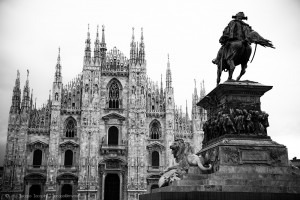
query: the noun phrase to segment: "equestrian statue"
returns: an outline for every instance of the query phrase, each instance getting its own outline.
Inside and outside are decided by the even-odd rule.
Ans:
[[[275,48],[270,40],[265,39],[256,32],[252,30],[251,26],[250,26],[242,20],[247,20],[243,12],[239,12],[234,16],[232,16],[233,19],[224,30],[223,34],[219,40],[222,46],[219,50],[216,58],[211,61],[218,66],[217,75],[217,86],[220,82],[222,71],[229,72],[228,81],[233,81],[232,77],[234,70],[237,65],[241,65],[241,71],[239,75],[236,80],[239,81],[241,77],[245,74],[248,62],[252,51],[251,44],[253,43],[258,44],[265,47]],[[254,58],[255,51],[253,56]],[[256,51],[256,45],[255,48]]]

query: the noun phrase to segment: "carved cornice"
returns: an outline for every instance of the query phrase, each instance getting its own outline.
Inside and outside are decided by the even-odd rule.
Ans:
[[[32,142],[28,144],[27,145],[31,151],[35,149],[44,149],[48,148],[49,145],[46,143],[39,140]]]
[[[103,171],[104,169],[107,170],[112,170],[110,169],[117,170],[126,171],[127,165],[127,163],[122,159],[106,159],[102,161],[99,164],[99,169],[100,167]]]
[[[116,113],[113,113],[106,115],[101,118],[105,121],[107,121],[111,119],[117,119],[121,121],[124,121],[125,120],[125,116],[124,118],[123,116]]]
[[[165,150],[165,146],[160,143],[156,141],[152,142],[146,146],[147,149],[151,151],[154,150],[160,150],[161,151]]]
[[[72,180],[77,182],[78,180],[78,176],[72,173],[64,173],[58,176],[57,177],[57,181],[66,180]]]
[[[36,134],[41,135],[39,134],[45,135],[49,135],[50,133],[50,128],[46,128],[44,127],[42,128],[28,128],[28,134]]]
[[[41,180],[46,181],[46,177],[45,174],[35,173],[31,173],[27,175],[23,178],[28,181],[29,180]]]
[[[61,114],[70,115],[80,115],[81,114],[81,110],[80,109],[82,108],[62,108],[61,110]]]
[[[156,111],[158,112],[152,111],[154,112],[149,111],[151,112],[147,111],[146,114],[147,117],[153,117],[158,118],[162,117],[162,118],[166,116],[166,113],[164,112]]]
[[[102,71],[101,75],[106,76],[115,76],[128,77],[129,75],[129,73],[127,72],[118,72],[114,71],[102,70]]]
[[[122,108],[106,108],[104,109],[105,113],[107,113],[113,111],[120,113],[123,113],[124,111],[124,109]]]
[[[126,149],[125,145],[102,145],[100,148],[100,153],[101,155],[112,156],[125,156],[126,152]]]
[[[67,140],[69,141],[64,141],[62,144],[61,142],[59,146],[63,149],[74,149],[80,146],[79,145],[79,144],[73,141]]]

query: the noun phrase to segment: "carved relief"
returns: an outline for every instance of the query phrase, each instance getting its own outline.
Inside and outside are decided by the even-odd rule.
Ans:
[[[204,144],[211,140],[219,137],[226,134],[232,134],[239,135],[243,134],[246,135],[267,136],[267,127],[269,126],[268,117],[269,115],[263,111],[240,109],[229,109],[229,113],[224,112],[228,109],[224,109],[219,111],[216,115],[210,117],[210,119],[206,121],[203,125],[204,137]]]
[[[233,147],[226,147],[222,148],[224,154],[222,155],[224,156],[223,159],[224,163],[231,164],[238,164],[240,159],[239,158],[239,152],[237,148]]]
[[[210,164],[213,166],[213,172],[215,172],[219,170],[220,161],[219,154],[219,148],[212,148],[214,149],[209,149],[209,150],[203,153],[202,154],[203,159],[204,157],[204,161],[205,165]]]
[[[272,161],[272,163],[281,163],[283,159],[283,156],[287,154],[286,149],[280,148],[281,149],[277,148],[276,148],[274,149],[270,149],[270,157]]]
[[[48,146],[49,145],[45,143],[40,141],[35,141],[37,142],[29,143],[28,146],[30,151],[32,151],[36,149],[41,149],[42,150],[47,148]]]
[[[108,160],[110,161],[106,162],[106,169],[116,169],[120,168],[120,162],[115,160]]]

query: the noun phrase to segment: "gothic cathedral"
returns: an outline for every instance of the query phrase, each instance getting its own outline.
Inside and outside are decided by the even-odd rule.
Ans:
[[[131,200],[138,199],[139,194],[148,193],[156,187],[161,172],[170,165],[174,164],[172,153],[169,147],[176,137],[190,142],[196,152],[200,150],[203,138],[202,125],[206,119],[206,112],[195,105],[205,94],[204,83],[201,81],[199,97],[196,86],[192,98],[192,111],[189,117],[188,111],[176,106],[174,100],[174,92],[169,57],[167,62],[165,88],[161,80],[160,85],[152,81],[147,75],[147,66],[145,56],[145,46],[142,29],[140,41],[136,43],[133,31],[130,47],[130,59],[126,58],[116,47],[107,52],[104,31],[102,26],[102,36],[100,41],[98,30],[95,38],[93,57],[89,30],[85,44],[83,70],[75,79],[64,85],[62,81],[60,52],[58,55],[54,78],[52,91],[47,102],[38,109],[33,101],[32,91],[30,91],[28,73],[22,96],[20,86],[20,76],[18,71],[13,91],[12,104],[10,109],[6,151],[4,163],[4,172],[1,195],[2,199],[45,199],[49,200],[60,199],[103,200]]]

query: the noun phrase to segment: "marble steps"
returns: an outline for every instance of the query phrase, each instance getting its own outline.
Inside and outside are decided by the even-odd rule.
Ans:
[[[157,189],[156,189],[152,192],[194,192],[198,191],[207,192],[256,192],[281,193],[300,193],[300,186],[296,187],[273,186],[259,186],[239,185],[196,185],[198,186],[193,185],[177,186],[174,185],[165,187]]]
[[[235,186],[233,185],[242,186],[252,186],[250,187],[257,186],[271,186],[290,187],[299,187],[300,189],[300,180],[289,181],[283,180],[277,180],[257,179],[203,179],[201,180],[186,180],[174,181],[172,185],[175,186],[184,186],[213,185],[228,185]]]
[[[299,175],[291,174],[266,174],[248,173],[216,173],[212,174],[187,174],[183,176],[183,180],[202,180],[206,179],[215,180],[234,179],[258,180],[279,181],[300,181],[300,177]]]

